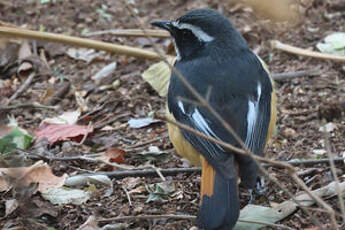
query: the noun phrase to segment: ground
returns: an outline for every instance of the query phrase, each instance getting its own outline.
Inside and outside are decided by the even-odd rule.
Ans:
[[[278,101],[278,117],[276,131],[266,150],[266,155],[274,160],[313,159],[327,156],[323,149],[329,148],[334,157],[340,157],[345,151],[345,108],[345,65],[340,63],[298,56],[271,49],[269,41],[276,40],[306,49],[316,49],[316,44],[329,34],[333,32],[345,31],[344,5],[342,1],[324,1],[318,0],[298,1],[298,14],[291,24],[270,20],[269,15],[230,1],[219,3],[212,1],[186,1],[174,0],[161,2],[156,0],[140,1],[93,1],[89,0],[67,1],[32,1],[0,1],[1,21],[32,29],[83,37],[84,33],[113,29],[139,28],[137,20],[130,14],[125,6],[129,4],[135,8],[141,23],[145,28],[151,28],[149,22],[154,19],[173,19],[194,8],[207,7],[217,9],[227,16],[243,34],[252,49],[262,57],[272,73],[278,73],[314,69],[320,70],[318,74],[279,81],[275,84]],[[36,77],[29,88],[19,97],[12,101],[11,105],[36,102],[60,106],[57,110],[30,108],[19,108],[0,112],[0,125],[7,122],[7,115],[13,115],[20,126],[33,134],[42,120],[47,117],[53,117],[65,111],[78,109],[78,105],[74,97],[75,92],[83,92],[90,111],[95,111],[79,123],[87,125],[90,120],[96,128],[92,135],[81,146],[68,142],[43,146],[46,155],[62,157],[77,156],[103,151],[111,147],[125,150],[125,164],[137,166],[143,164],[148,159],[136,157],[141,153],[147,151],[149,146],[156,146],[163,151],[168,152],[167,158],[150,160],[150,163],[161,168],[188,167],[188,164],[176,155],[168,138],[166,124],[159,122],[140,129],[135,129],[126,125],[130,118],[147,117],[151,114],[164,114],[165,99],[159,96],[141,77],[141,73],[151,65],[154,61],[123,56],[104,54],[101,59],[89,63],[71,58],[66,53],[68,46],[37,42],[36,47],[44,49],[51,70],[46,73],[42,73]],[[165,201],[145,202],[149,193],[145,191],[131,195],[131,206],[123,186],[132,178],[113,179],[113,193],[107,195],[103,186],[98,187],[90,200],[81,205],[73,205],[55,206],[45,200],[37,193],[26,200],[25,205],[0,221],[1,228],[12,223],[21,223],[29,229],[40,229],[50,227],[57,229],[77,229],[91,215],[107,218],[121,216],[152,214],[181,214],[196,215],[198,209],[200,176],[198,172],[166,176],[166,181],[173,181],[179,193]],[[132,220],[124,222],[129,224],[128,229],[188,229],[194,225],[194,221],[169,219],[149,220]],[[48,161],[56,175],[71,174],[104,170],[99,164],[82,161],[57,161]],[[313,172],[301,177],[311,189],[316,189],[325,185],[332,181],[329,165],[315,164]],[[271,205],[290,199],[272,182],[268,181],[266,185],[268,189],[264,195],[257,197],[254,204]],[[114,61],[118,64],[115,70],[101,85],[110,84],[116,80],[121,81],[117,89],[101,90],[91,78],[95,74],[104,66]],[[109,33],[91,38],[117,44],[123,44],[142,48],[153,49],[147,39],[139,38],[117,37]],[[316,229],[308,216],[300,210],[279,223],[297,229]],[[287,171],[270,166],[267,170],[295,195],[302,190],[290,178]],[[0,107],[25,80],[13,74],[5,76],[16,82],[17,86],[0,89]],[[71,86],[53,103],[43,97],[50,90],[56,93],[67,81]],[[20,196],[13,192],[1,193],[0,216],[5,216],[5,200]],[[162,182],[160,177],[142,177],[139,182],[144,185]],[[329,223],[329,218],[323,213],[313,209],[312,211],[325,226]],[[159,46],[166,50],[169,39],[153,39]],[[327,200],[336,211],[340,211],[337,197]],[[330,122],[332,130],[325,134],[319,128]],[[248,194],[242,190],[241,205],[245,206],[248,201]],[[43,147],[36,144],[30,147],[29,152],[36,152]],[[336,164],[340,176],[344,174],[344,164]],[[101,130],[106,126],[113,127],[108,131]],[[305,167],[299,165],[298,170],[303,171]]]

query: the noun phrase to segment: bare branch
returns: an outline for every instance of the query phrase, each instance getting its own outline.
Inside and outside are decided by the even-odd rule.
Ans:
[[[115,29],[111,30],[107,30],[91,32],[85,33],[84,36],[88,37],[100,35],[108,34],[120,37],[120,36],[127,37],[146,37],[142,30],[138,29]],[[168,38],[171,36],[170,35],[167,31],[163,30],[158,30],[154,29],[156,30],[148,30],[146,31],[149,36],[152,37],[164,38]]]
[[[11,37],[17,37],[37,40],[41,40],[46,41],[59,43],[94,49],[107,51],[108,52],[115,53],[121,55],[126,55],[140,58],[153,59],[158,59],[161,57],[154,52],[147,50],[121,45],[117,45],[99,41],[95,41],[90,39],[74,37],[61,34],[57,34],[44,32],[35,31],[23,29],[0,26],[0,36]]]
[[[271,47],[274,49],[276,49],[291,53],[302,56],[310,57],[315,58],[340,62],[345,62],[345,58],[344,56],[328,54],[308,50],[296,47],[286,44],[279,42],[281,41],[274,40],[272,41],[271,42]]]

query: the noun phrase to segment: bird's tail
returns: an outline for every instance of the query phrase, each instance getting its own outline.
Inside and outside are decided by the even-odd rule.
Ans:
[[[226,178],[218,172],[210,165],[203,158],[202,163],[201,195],[201,206],[198,213],[197,224],[199,228],[207,230],[211,230],[215,229],[220,230],[230,230],[234,227],[239,216],[239,208],[238,185],[236,177],[232,178]]]

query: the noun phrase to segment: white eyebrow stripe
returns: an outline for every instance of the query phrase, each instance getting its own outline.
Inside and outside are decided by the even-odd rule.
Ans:
[[[198,39],[204,42],[209,42],[215,39],[211,36],[206,33],[200,28],[194,25],[193,25],[186,23],[180,23],[176,21],[175,21],[171,23],[174,24],[172,25],[180,29],[187,29],[191,31]]]

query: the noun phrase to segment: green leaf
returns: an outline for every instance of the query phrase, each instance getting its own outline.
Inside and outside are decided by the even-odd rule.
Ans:
[[[27,149],[30,145],[33,139],[33,137],[25,133],[20,129],[17,127],[15,127],[8,135],[0,139],[0,153],[10,153],[14,151],[15,151],[16,148]]]
[[[144,71],[142,75],[143,79],[149,83],[161,97],[165,97],[167,95],[170,78],[171,72],[170,68],[163,60],[159,62],[152,65],[146,70]],[[173,66],[176,60],[176,57],[173,57],[169,56],[168,59],[167,57],[168,61]]]
[[[61,187],[59,188],[50,188],[45,191],[41,192],[43,198],[50,201],[51,203],[59,205],[68,204],[73,204],[80,205],[87,201],[90,197],[92,193],[88,192],[78,189],[70,189],[65,187]]]
[[[272,223],[272,224],[282,219],[282,214],[273,209],[274,208],[260,206],[256,205],[248,205],[241,210],[239,219],[242,220],[246,221],[250,221],[266,223]],[[257,224],[242,222],[237,222],[236,227],[235,225],[234,230],[256,230],[261,228],[265,226],[264,224]]]
[[[338,55],[345,55],[345,33],[341,32],[337,32],[329,35],[324,38],[324,42],[320,42],[316,45],[319,50],[324,53],[328,53]]]
[[[159,148],[155,146],[150,146],[148,151],[137,153],[139,154],[132,155],[132,157],[140,161],[145,161],[162,162],[168,162],[170,159],[171,155],[170,153],[159,150]]]
[[[148,186],[149,185],[145,185],[146,190],[149,192],[149,195],[146,201],[146,203],[150,202],[151,201],[167,201],[169,198],[175,191],[176,190],[175,185],[172,181],[166,181],[158,183]]]

